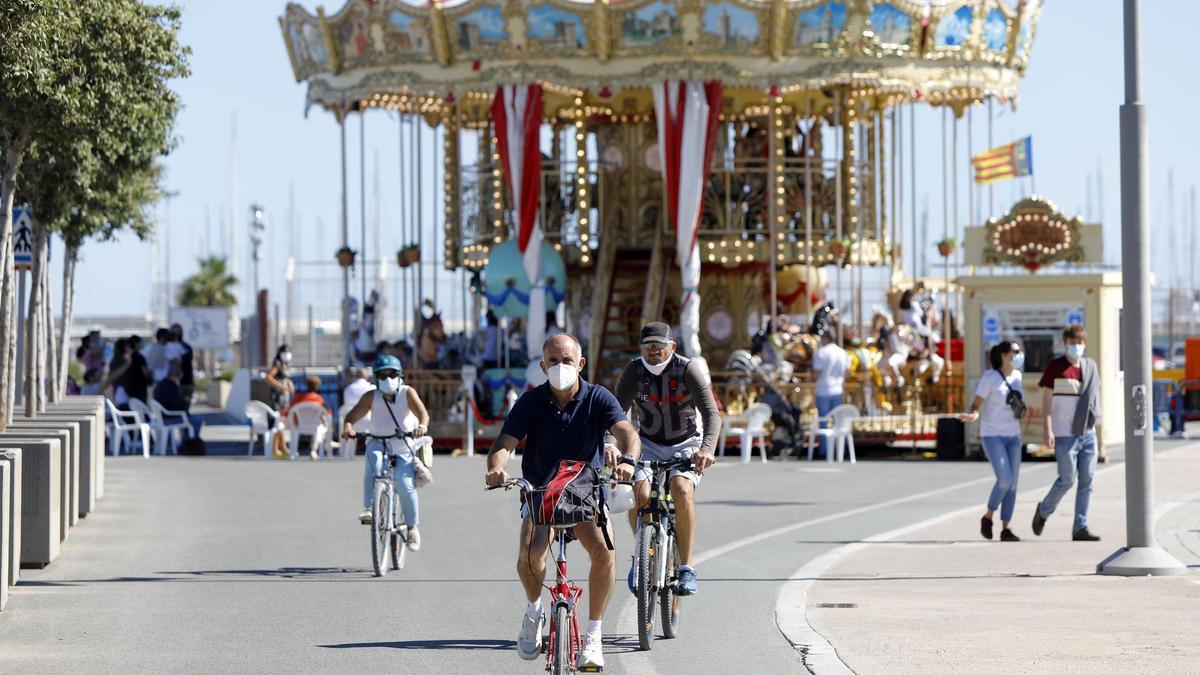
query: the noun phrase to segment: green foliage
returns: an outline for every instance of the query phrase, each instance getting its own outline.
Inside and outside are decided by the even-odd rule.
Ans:
[[[169,87],[169,79],[187,76],[187,50],[178,44],[179,10],[175,7],[148,5],[132,0],[90,0],[83,2],[17,0],[0,3],[24,20],[24,34],[45,42],[45,49],[17,51],[22,57],[15,74],[8,73],[7,52],[0,53],[0,90],[10,91],[6,81],[13,80],[19,92],[32,92],[0,103],[0,131],[39,111],[17,189],[19,202],[29,202],[40,222],[63,235],[70,248],[93,236],[106,240],[125,227],[144,237],[152,230],[148,209],[157,199],[160,170],[155,162],[174,146],[171,129],[180,106],[179,97]],[[42,20],[51,18],[57,22],[47,28]],[[10,42],[0,28],[0,41]]]
[[[232,290],[237,284],[236,278],[227,272],[227,263],[225,259],[216,256],[199,259],[200,270],[194,275],[184,280],[177,294],[177,303],[182,306],[231,306],[237,303]]]

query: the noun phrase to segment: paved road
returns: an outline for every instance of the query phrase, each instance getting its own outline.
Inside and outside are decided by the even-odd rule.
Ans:
[[[25,573],[0,621],[0,672],[129,671],[361,672],[371,668],[408,672],[540,672],[540,666],[518,661],[513,648],[524,599],[514,569],[517,524],[515,494],[482,492],[483,459],[438,458],[435,483],[422,491],[423,550],[409,556],[408,568],[379,580],[370,575],[368,530],[357,524],[361,462],[282,462],[257,459],[156,457],[109,460],[107,496],[98,512],[81,521],[61,559],[46,569]],[[779,633],[773,612],[782,581],[808,560],[839,545],[983,501],[992,477],[983,462],[873,461],[850,466],[788,461],[743,465],[726,461],[714,468],[699,491],[701,595],[686,600],[681,638],[657,643],[650,653],[636,651],[632,596],[622,589],[632,539],[625,529],[618,540],[619,585],[605,622],[608,672],[801,672],[802,658]],[[1022,488],[1049,484],[1053,465],[1039,462],[1022,471]],[[572,569],[583,579],[587,560],[575,547]]]

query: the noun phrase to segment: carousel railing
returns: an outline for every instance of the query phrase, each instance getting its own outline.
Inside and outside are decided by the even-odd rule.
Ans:
[[[712,170],[703,198],[701,222],[701,236],[749,235],[755,238],[765,238],[768,233],[768,183],[771,172],[764,159],[739,158],[730,163],[719,163]],[[825,239],[836,233],[836,162],[832,160],[811,160],[795,157],[783,160],[781,172],[784,189],[784,231],[795,236],[807,236],[810,210],[813,239]],[[842,214],[848,223],[849,212]]]

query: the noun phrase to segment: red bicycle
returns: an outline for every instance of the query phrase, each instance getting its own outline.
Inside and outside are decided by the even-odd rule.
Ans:
[[[568,577],[566,550],[569,543],[576,539],[572,531],[575,524],[559,526],[552,526],[557,546],[555,558],[556,576],[554,584],[546,587],[551,595],[551,619],[548,641],[543,647],[547,655],[546,671],[556,675],[574,672],[602,672],[599,668],[577,668],[576,660],[581,647],[581,639],[575,612],[584,589]],[[484,489],[489,490],[519,488],[524,497],[543,488],[533,488],[529,482],[520,478],[511,478],[502,484]]]

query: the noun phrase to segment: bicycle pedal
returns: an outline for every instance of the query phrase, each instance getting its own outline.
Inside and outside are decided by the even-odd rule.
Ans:
[[[603,672],[603,666],[579,666],[577,669],[578,672],[591,673],[598,673]]]

